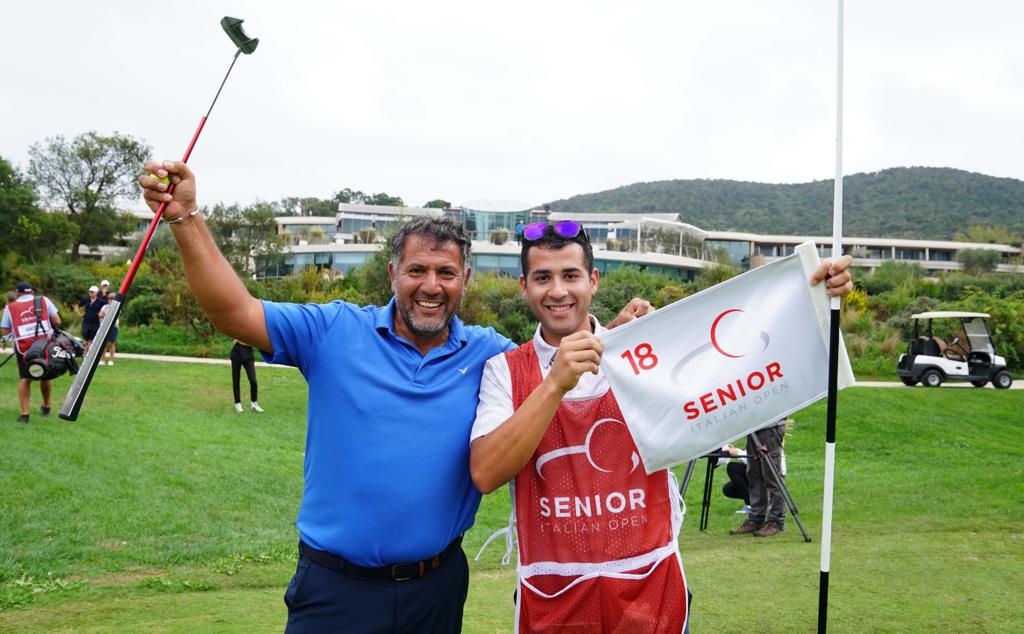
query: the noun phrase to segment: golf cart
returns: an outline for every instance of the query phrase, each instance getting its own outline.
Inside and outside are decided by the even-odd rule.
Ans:
[[[995,388],[1004,389],[1011,387],[1012,377],[1006,369],[1006,360],[996,354],[987,325],[988,314],[956,311],[935,311],[911,315],[914,322],[914,335],[908,346],[908,353],[900,355],[897,370],[902,382],[908,386],[914,386],[919,382],[928,387],[939,387],[943,381],[969,381],[976,387],[982,387],[990,381]],[[949,339],[948,343],[937,335],[933,327],[933,320],[950,320],[940,322],[940,327],[945,325],[938,334],[945,334]],[[920,333],[920,325],[923,320],[928,320],[925,333]]]

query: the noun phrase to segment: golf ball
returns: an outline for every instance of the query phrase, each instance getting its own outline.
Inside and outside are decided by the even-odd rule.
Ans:
[[[157,175],[153,173],[149,173],[148,176],[154,179],[162,182],[165,184],[170,184],[170,179],[167,177],[161,178],[157,176]]]

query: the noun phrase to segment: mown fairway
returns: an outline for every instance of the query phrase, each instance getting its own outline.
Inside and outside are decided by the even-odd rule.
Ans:
[[[286,612],[280,599],[294,566],[296,534],[293,525],[300,495],[304,440],[305,386],[297,371],[259,368],[262,415],[232,411],[228,367],[121,360],[114,368],[100,368],[78,423],[39,417],[36,391],[31,424],[18,426],[14,362],[0,369],[0,631],[127,632],[280,632]],[[841,394],[830,611],[830,632],[1020,632],[1024,617],[1024,392],[946,388],[852,389]],[[725,473],[718,472],[708,533],[697,532],[704,468],[701,464],[685,498],[690,509],[680,542],[692,592],[694,632],[810,632],[816,624],[824,412],[820,404],[796,415],[797,425],[787,443],[790,489],[815,542],[805,545],[791,519],[783,535],[765,540],[726,535],[741,520],[736,503],[719,494]],[[497,543],[474,566],[465,628],[466,632],[511,631],[513,573],[501,567]],[[508,497],[502,490],[486,500],[465,546],[470,555],[507,519]],[[396,466],[391,478],[416,478],[416,465]],[[60,404],[70,381],[64,376],[55,386],[55,406]]]

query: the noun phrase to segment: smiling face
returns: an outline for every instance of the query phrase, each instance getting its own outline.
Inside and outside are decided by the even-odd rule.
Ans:
[[[453,242],[438,243],[434,238],[417,235],[411,235],[406,238],[402,256],[397,266],[390,262],[388,267],[392,290],[395,295],[397,312],[394,322],[395,331],[419,348],[422,353],[443,343],[447,339],[449,322],[461,304],[470,274],[470,268],[463,269],[462,255],[459,245]]]
[[[541,325],[541,332],[544,339],[550,345],[557,346],[563,337],[584,329],[589,329],[588,316],[592,298],[598,287],[599,272],[595,269],[589,271],[585,268],[583,247],[577,243],[570,242],[558,250],[539,246],[531,247],[527,253],[528,269],[520,279],[522,294]]]

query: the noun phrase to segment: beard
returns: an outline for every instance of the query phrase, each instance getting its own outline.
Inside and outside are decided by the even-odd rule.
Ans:
[[[405,326],[414,334],[421,337],[434,337],[444,332],[456,312],[461,305],[461,297],[455,306],[449,304],[448,310],[438,317],[420,317],[415,314],[415,300],[410,300],[407,306],[398,305],[398,312]]]

